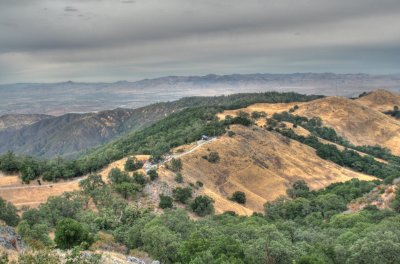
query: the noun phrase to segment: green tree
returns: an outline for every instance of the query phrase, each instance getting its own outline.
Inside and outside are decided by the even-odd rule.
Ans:
[[[143,162],[139,160],[135,157],[129,157],[126,162],[124,167],[125,169],[125,171],[134,171],[139,169],[143,167]]]
[[[234,192],[232,196],[231,195],[230,200],[234,201],[241,204],[245,204],[246,202],[246,195],[245,193],[240,191],[235,191],[237,192]]]
[[[396,195],[394,200],[393,200],[391,205],[392,207],[396,212],[400,213],[400,188],[398,188],[396,192]]]
[[[210,152],[207,158],[207,160],[211,163],[217,163],[220,159],[218,152],[217,152],[214,151]]]
[[[133,176],[133,178],[134,182],[142,186],[144,186],[146,182],[146,179],[142,173],[136,172],[135,172]]]
[[[164,195],[160,195],[159,198],[160,198],[159,207],[163,209],[170,208],[172,208],[173,204],[173,200],[172,197]]]
[[[191,210],[199,216],[205,216],[213,213],[214,211],[214,204],[213,206],[214,201],[213,199],[205,195],[203,196],[197,196],[191,204],[190,203]]]
[[[139,187],[132,183],[126,182],[121,182],[123,183],[116,184],[114,185],[115,191],[122,195],[124,199],[129,199],[127,198],[132,197],[139,192]]]
[[[182,188],[183,187],[178,187],[173,190],[173,197],[175,200],[180,202],[184,204],[192,197],[192,189],[188,187]]]
[[[98,189],[103,187],[105,184],[101,177],[101,175],[96,174],[92,174],[87,177],[87,178],[80,181],[79,184],[79,185],[85,193],[90,194],[94,191]]]
[[[17,231],[20,236],[31,246],[34,248],[39,249],[43,249],[44,247],[51,246],[53,243],[48,234],[50,230],[46,224],[34,224],[31,228],[29,225],[27,221],[26,220],[22,220],[18,225],[17,227]]]
[[[170,165],[170,169],[175,172],[180,172],[182,169],[182,165],[183,167],[181,159],[177,159],[173,158],[171,161]]]
[[[151,182],[152,181],[156,180],[159,176],[156,170],[154,169],[152,169],[148,171],[147,174],[150,178]]]
[[[178,172],[175,176],[175,181],[178,183],[183,183],[183,177],[182,173],[180,173]]]
[[[291,189],[290,187],[287,191],[288,196],[294,199],[299,197],[303,197],[307,198],[310,194],[310,192],[309,188],[307,184],[304,180],[298,180],[293,183]]]
[[[0,157],[0,170],[7,173],[14,173],[19,171],[19,165],[20,165],[17,158],[13,152],[11,151],[9,151]]]
[[[67,218],[60,220],[56,227],[55,234],[55,238],[54,240],[58,247],[62,249],[67,249],[71,248],[85,244],[90,245],[92,241],[88,231],[82,224],[75,220]]]
[[[0,197],[0,220],[3,220],[6,224],[11,226],[15,226],[18,224],[19,220],[18,212],[15,206],[12,204],[6,201]]]
[[[124,182],[131,182],[132,180],[132,178],[126,172],[122,172],[119,168],[112,168],[108,175],[109,180],[114,184],[118,184]]]

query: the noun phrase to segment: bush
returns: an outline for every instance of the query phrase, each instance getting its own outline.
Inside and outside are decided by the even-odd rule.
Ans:
[[[150,178],[151,181],[153,181],[157,179],[158,178],[158,174],[156,170],[154,169],[152,169],[148,171],[147,174]]]
[[[172,208],[173,204],[173,199],[169,196],[163,195],[158,196],[160,197],[159,208],[165,209],[168,208]]]
[[[236,133],[230,130],[227,132],[227,134],[229,137],[233,137]]]
[[[204,183],[203,185],[203,182],[199,181],[196,181],[196,186],[199,187],[203,187]]]
[[[258,112],[260,111],[253,111],[251,115],[251,118],[256,119],[263,118],[261,117],[266,117],[267,115],[264,111]]]
[[[143,162],[134,157],[135,158],[129,157],[126,162],[124,167],[125,169],[125,171],[134,171],[142,168],[143,166]]]
[[[9,258],[7,253],[5,252],[0,252],[0,264],[8,264],[9,262]]]
[[[55,236],[54,240],[60,249],[67,249],[82,245],[90,245],[92,242],[92,240],[87,229],[83,227],[83,225],[77,221],[69,218],[64,219],[59,221],[56,227]]]
[[[213,213],[214,211],[214,204],[213,206],[214,201],[213,199],[205,195],[203,196],[197,196],[194,200],[190,205],[191,210],[199,216],[205,216]]]
[[[178,183],[183,183],[183,175],[181,173],[177,173],[175,177],[175,181]]]
[[[304,197],[308,197],[310,193],[309,187],[308,187],[307,183],[303,180],[299,180],[294,182],[291,188],[287,190],[287,195],[292,198]]]
[[[211,152],[207,155],[205,156],[201,156],[205,159],[211,163],[217,163],[220,159],[218,152],[213,151]]]
[[[246,197],[245,193],[240,191],[236,191],[232,196],[230,199],[231,200],[241,204],[245,204],[246,202]]]
[[[184,188],[178,187],[173,190],[173,197],[175,200],[180,202],[184,204],[188,201],[188,199],[192,197],[192,189],[188,187]]]
[[[400,187],[398,190],[397,188],[395,199],[393,200],[391,205],[394,210],[399,213],[400,213]]]
[[[125,182],[132,182],[132,178],[126,172],[122,172],[119,168],[112,168],[108,175],[109,180],[113,183],[111,184],[119,184]]]
[[[144,186],[146,182],[146,179],[142,173],[135,172],[133,176],[133,178],[134,182],[142,186]]]
[[[177,159],[173,158],[171,161],[170,165],[170,169],[175,172],[180,172],[182,168],[182,163],[181,159]]]
[[[19,220],[19,216],[18,216],[16,207],[12,204],[6,201],[0,197],[0,220],[3,220],[6,224],[11,226],[15,226],[18,224]]]
[[[135,183],[124,182],[123,183],[115,184],[114,187],[115,191],[122,195],[124,199],[128,199],[130,197],[135,196],[136,193],[139,192],[139,187],[134,184]]]

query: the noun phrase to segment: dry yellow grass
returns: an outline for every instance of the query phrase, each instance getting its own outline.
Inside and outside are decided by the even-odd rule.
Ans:
[[[312,189],[322,188],[334,182],[348,181],[352,178],[358,178],[364,180],[371,180],[375,178],[346,169],[320,158],[315,154],[315,150],[298,142],[290,140],[279,135],[256,127],[250,128],[239,126],[232,126],[231,130],[237,134],[233,137],[223,136],[217,140],[199,148],[194,152],[182,157],[184,178],[192,182],[199,181],[203,182],[205,186],[202,192],[214,198],[217,212],[232,210],[240,214],[249,214],[253,211],[262,211],[264,203],[285,194],[287,189],[293,181],[302,179],[306,181]],[[245,207],[227,200],[227,197],[237,190],[245,192],[248,200]],[[201,157],[210,151],[217,151],[222,159],[214,165]]]
[[[400,95],[384,90],[376,90],[363,97],[356,99],[356,101],[363,105],[364,105],[380,112],[384,112],[390,110],[392,110],[394,106],[399,106],[400,108]]]
[[[69,181],[71,182],[56,183],[48,185],[39,186],[35,185],[25,185],[17,187],[4,188],[0,188],[0,197],[14,204],[15,206],[20,207],[24,206],[35,207],[39,206],[42,203],[46,202],[48,197],[53,196],[58,196],[65,192],[75,190],[79,188],[79,181]]]
[[[271,115],[274,113],[286,111],[295,105],[299,105],[299,109],[294,112],[294,114],[309,117],[307,118],[318,117],[322,119],[324,125],[335,129],[337,133],[347,139],[352,143],[356,145],[378,145],[388,148],[396,155],[400,155],[400,121],[392,118],[357,101],[341,97],[328,97],[304,103],[274,104],[255,104],[243,109],[226,111],[219,114],[218,118],[222,119],[227,115],[236,115],[238,111],[242,111],[250,113],[254,111],[263,111]],[[381,90],[372,95],[383,94]],[[379,105],[379,101],[374,105]]]
[[[384,114],[371,108],[365,106],[355,101],[340,97],[328,97],[326,98],[317,100],[301,105],[296,114],[308,117],[320,117],[325,125],[334,128],[337,133],[356,145],[379,145],[391,149],[394,154],[400,155],[400,122],[391,118]]]

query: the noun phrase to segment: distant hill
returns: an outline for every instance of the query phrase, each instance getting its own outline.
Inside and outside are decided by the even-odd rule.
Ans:
[[[385,112],[393,109],[394,106],[399,106],[400,108],[400,95],[386,90],[380,89],[379,90],[373,91],[366,94],[366,95],[356,99],[357,102],[381,112]]]
[[[10,129],[18,129],[23,127],[37,122],[46,119],[52,118],[53,117],[49,115],[35,114],[8,114],[6,115],[0,116],[0,132],[1,130]]]
[[[327,73],[295,73],[293,74],[246,74],[216,75],[212,74],[203,76],[170,76],[133,82],[121,81],[113,83],[78,83],[74,82],[52,83],[34,83],[0,85],[0,115],[10,113],[37,113],[55,115],[99,111],[117,108],[136,108],[158,102],[164,102],[192,96],[212,96],[226,94],[273,91],[286,92],[291,91],[308,94],[336,95],[354,97],[365,91],[371,91],[380,88],[396,92],[400,92],[400,75],[339,74]]]

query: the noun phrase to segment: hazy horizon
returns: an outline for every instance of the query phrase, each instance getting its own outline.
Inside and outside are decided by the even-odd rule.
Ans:
[[[386,73],[380,73],[352,72],[322,72],[290,72],[286,73],[278,72],[274,73],[270,72],[265,72],[243,73],[235,73],[219,74],[211,73],[195,75],[164,75],[145,78],[135,79],[118,79],[107,81],[76,81],[72,79],[69,79],[51,82],[40,81],[34,82],[22,82],[0,83],[3,86],[19,84],[55,84],[70,83],[94,84],[98,83],[105,84],[113,84],[121,82],[127,82],[132,83],[139,82],[147,80],[155,80],[164,78],[175,77],[183,77],[181,78],[196,77],[219,76],[225,76],[244,75],[242,76],[251,75],[284,75],[307,74],[331,74],[340,76],[341,75],[359,75],[382,76],[396,76],[400,75],[400,72]]]

